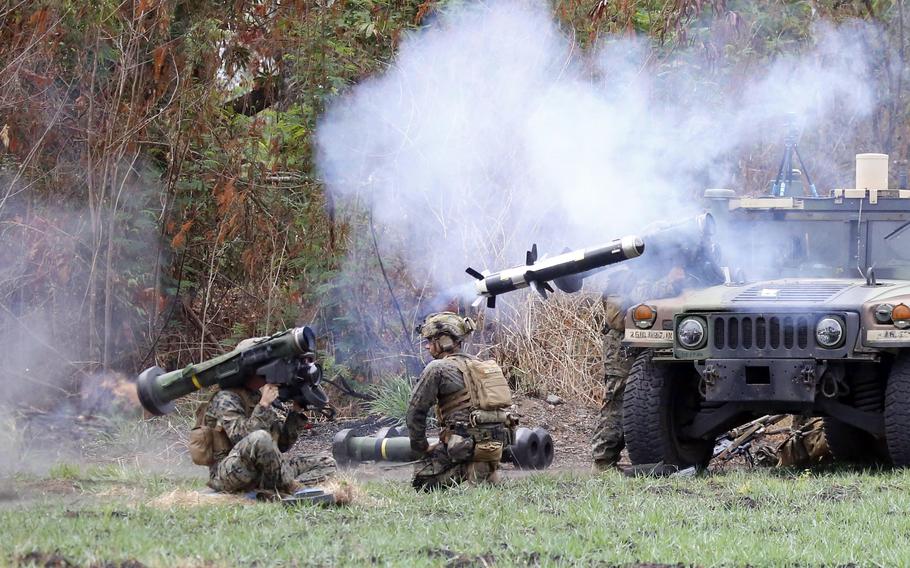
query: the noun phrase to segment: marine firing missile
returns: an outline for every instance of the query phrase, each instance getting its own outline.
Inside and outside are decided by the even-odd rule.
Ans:
[[[327,405],[327,398],[319,386],[320,369],[307,361],[301,360],[301,356],[312,353],[316,348],[316,336],[310,327],[298,327],[255,340],[251,344],[205,361],[170,372],[156,366],[148,368],[139,375],[137,383],[137,393],[142,406],[152,415],[164,415],[174,410],[176,399],[206,387],[218,385],[222,388],[231,388],[239,386],[252,375],[260,375],[269,383],[279,385],[279,397],[287,396],[301,404],[307,403],[316,408]]]
[[[495,299],[498,295],[530,286],[543,297],[547,298],[547,292],[554,291],[548,282],[552,281],[563,291],[572,292],[580,289],[582,279],[600,268],[640,256],[644,252],[645,246],[641,238],[634,236],[627,236],[602,245],[564,253],[550,258],[544,258],[538,261],[537,244],[533,245],[526,255],[526,264],[489,274],[485,274],[469,267],[465,271],[477,280],[475,284],[479,303],[483,298],[487,298],[487,307],[495,308]]]

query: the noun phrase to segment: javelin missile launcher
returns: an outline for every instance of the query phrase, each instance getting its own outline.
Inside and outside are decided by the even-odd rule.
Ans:
[[[175,400],[203,388],[217,385],[223,388],[232,388],[240,386],[248,379],[257,375],[263,377],[267,383],[279,385],[279,399],[283,401],[293,401],[305,408],[324,409],[328,407],[328,398],[320,387],[321,369],[315,362],[316,336],[309,327],[300,327],[284,331],[271,336],[243,342],[235,349],[225,354],[179,370],[168,372],[156,366],[147,369],[139,375],[137,383],[138,397],[144,408],[153,415],[162,415],[173,411]]]
[[[485,274],[469,267],[465,271],[477,280],[475,284],[478,297],[477,304],[485,298],[489,308],[495,308],[495,300],[498,295],[524,288],[530,287],[546,299],[547,293],[555,290],[548,284],[552,281],[561,291],[574,292],[580,289],[583,278],[593,274],[607,266],[640,256],[644,251],[644,242],[637,236],[627,236],[602,245],[574,251],[568,251],[551,258],[538,259],[538,253],[536,244],[526,253],[526,264],[489,274]]]

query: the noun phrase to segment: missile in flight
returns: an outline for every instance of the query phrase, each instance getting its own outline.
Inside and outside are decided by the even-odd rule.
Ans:
[[[645,250],[644,242],[638,236],[626,236],[601,245],[573,251],[568,251],[553,257],[538,260],[537,244],[526,253],[526,264],[488,274],[485,274],[469,267],[465,271],[477,280],[475,285],[478,298],[477,303],[486,298],[488,308],[495,308],[495,298],[499,295],[530,286],[546,300],[547,292],[554,292],[550,284],[551,280],[560,290],[567,292],[579,291],[584,278],[597,272],[604,267],[640,256]]]

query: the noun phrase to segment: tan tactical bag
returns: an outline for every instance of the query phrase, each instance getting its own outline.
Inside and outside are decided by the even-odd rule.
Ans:
[[[824,434],[823,421],[817,418],[810,421],[789,436],[778,448],[778,467],[808,467],[822,463],[832,457]]]
[[[464,376],[466,388],[470,397],[472,409],[488,411],[506,408],[512,405],[512,392],[499,364],[492,360],[487,361],[458,357],[456,360]]]
[[[195,465],[211,466],[214,462],[214,429],[205,424],[205,415],[210,402],[200,403],[196,410],[196,422],[189,435],[188,447],[191,459]]]
[[[501,461],[503,452],[503,443],[499,441],[490,440],[475,443],[473,456],[472,457],[473,461],[482,462],[497,462]]]

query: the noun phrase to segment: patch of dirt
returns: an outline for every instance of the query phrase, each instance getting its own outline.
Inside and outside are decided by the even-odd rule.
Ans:
[[[861,492],[859,488],[853,485],[843,486],[835,484],[821,492],[818,496],[819,500],[839,502],[855,500],[861,498]]]
[[[739,508],[750,509],[758,509],[761,505],[758,501],[748,496],[738,496],[724,501],[723,502],[724,509],[731,510]]]
[[[26,492],[49,493],[61,495],[67,495],[74,494],[81,491],[75,481],[64,479],[45,479],[47,480],[33,481],[25,483],[21,486]]]
[[[474,556],[470,555],[457,555],[449,560],[445,565],[448,568],[463,568],[486,567],[495,565],[495,555],[487,553],[489,554],[478,555]]]
[[[47,568],[68,568],[77,566],[58,553],[46,553],[34,551],[21,556],[16,559],[17,564],[40,566]]]
[[[66,518],[99,517],[120,518],[130,518],[129,512],[121,511],[102,512],[74,510],[66,510],[63,516]]]
[[[15,559],[15,563],[19,565],[39,566],[46,568],[78,568],[80,565],[71,561],[56,551],[50,553],[34,551],[27,554],[20,556]],[[137,560],[129,559],[117,562],[105,561],[91,564],[88,568],[145,568],[145,565]]]
[[[554,406],[541,399],[523,396],[516,396],[516,403],[521,419],[521,426],[532,428],[541,427],[547,430],[553,439],[555,456],[550,470],[590,470],[592,465],[591,450],[591,438],[599,417],[599,409],[574,402],[565,402]]]
[[[17,500],[22,496],[19,492],[14,490],[11,486],[11,482],[9,482],[10,487],[0,487],[0,502],[11,501]],[[4,485],[8,485],[5,482]]]
[[[384,427],[391,427],[397,424],[395,420],[373,415],[360,418],[350,418],[333,421],[312,422],[299,437],[294,449],[294,453],[331,453],[332,443],[335,434],[342,430],[353,429],[355,436],[366,436],[373,435]]]

